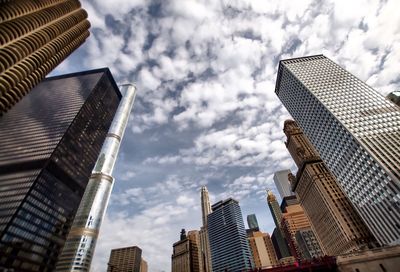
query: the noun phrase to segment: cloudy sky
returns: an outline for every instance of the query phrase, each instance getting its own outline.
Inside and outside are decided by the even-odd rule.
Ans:
[[[199,229],[201,220],[199,188],[207,184],[213,202],[232,196],[240,201],[244,218],[249,213],[255,213],[263,231],[272,232],[273,226],[265,199],[264,189],[268,187],[275,190],[271,176],[276,171],[289,168],[296,170],[284,146],[283,121],[290,117],[274,93],[277,66],[280,59],[323,53],[384,94],[400,88],[400,79],[398,71],[400,60],[400,2],[395,0],[370,1],[248,0],[89,0],[82,1],[92,25],[91,35],[84,45],[57,68],[53,75],[109,66],[117,82],[136,82],[138,90],[137,97],[115,171],[116,182],[106,217],[102,227],[91,271],[105,271],[111,248],[136,245],[143,249],[143,256],[148,262],[150,272],[169,271],[173,243],[179,239],[180,228]]]

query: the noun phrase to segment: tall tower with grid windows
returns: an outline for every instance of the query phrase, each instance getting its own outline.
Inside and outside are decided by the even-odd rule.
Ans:
[[[400,144],[400,109],[359,79],[322,55],[284,60],[280,61],[277,77],[275,92],[289,112],[296,121],[340,184],[344,192],[361,216],[363,220],[380,244],[400,244]]]
[[[374,245],[376,241],[355,210],[348,199],[344,194],[337,181],[320,158],[317,152],[294,120],[286,120],[284,124],[284,131],[287,137],[286,145],[299,170],[295,178],[290,172],[289,176],[292,183],[292,187],[299,197],[302,206],[310,221],[312,227],[325,253],[331,256],[335,256]]]
[[[239,202],[231,198],[215,203],[212,207],[212,212],[208,216],[208,227],[209,239],[212,263],[212,271],[248,271],[254,268],[254,264],[249,245],[247,240],[245,228]]]
[[[0,8],[0,115],[4,114],[36,85],[53,69],[85,41],[88,36],[90,24],[87,19],[87,12],[81,8],[79,0],[43,0],[39,1],[29,0],[22,1],[1,1]]]

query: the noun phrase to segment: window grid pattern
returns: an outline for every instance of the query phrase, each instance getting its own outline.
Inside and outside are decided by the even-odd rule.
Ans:
[[[275,91],[282,102],[316,148],[327,165],[337,178],[344,191],[376,238],[382,244],[398,243],[400,239],[400,162],[400,109],[363,82],[324,56],[320,56],[281,61],[278,72],[277,82]]]
[[[254,267],[252,257],[247,239],[242,215],[240,207],[237,201],[232,199],[218,202],[212,206],[213,212],[208,215],[208,227],[212,264],[213,271],[217,272],[230,271],[242,271],[250,269]]]
[[[107,68],[98,70],[52,78],[41,83],[0,119],[0,127],[5,128],[0,131],[0,197],[0,216],[0,268],[12,268],[18,271],[52,271],[63,246],[95,162],[119,102],[120,94]],[[27,137],[20,132],[25,123],[30,124],[31,137]]]

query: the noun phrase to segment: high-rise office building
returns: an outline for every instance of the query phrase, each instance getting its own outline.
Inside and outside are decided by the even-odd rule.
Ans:
[[[172,265],[172,272],[200,272],[202,267],[202,262],[200,254],[200,241],[199,232],[194,230],[189,232],[186,236],[186,230],[182,229],[179,241],[173,244]]]
[[[296,242],[301,252],[302,252],[303,258],[308,259],[317,258],[321,257],[325,255],[322,250],[313,230],[311,228],[309,229],[301,229],[296,232],[295,235]]]
[[[43,0],[39,1],[29,0],[22,1],[2,1],[0,12],[0,28],[1,32],[0,39],[0,115],[7,111],[25,95],[53,69],[71,53],[82,44],[89,35],[90,24],[86,19],[88,14],[81,7],[78,0]]]
[[[327,58],[321,55],[280,61],[278,72],[275,92],[311,142],[318,151],[322,159],[338,180],[344,192],[361,216],[363,220],[381,244],[398,244],[400,240],[400,158],[400,109],[369,86]]]
[[[52,271],[65,241],[95,163],[119,103],[121,95],[108,69],[95,70],[50,78],[43,81],[9,111],[0,118],[0,211],[0,268],[11,268],[17,271]]]
[[[211,212],[211,206],[209,198],[209,193],[206,186],[202,186],[201,191],[201,196],[202,218],[202,222],[203,224],[201,228],[199,233],[200,235],[200,244],[202,264],[201,271],[204,272],[212,272],[211,254],[210,252],[209,239],[207,227],[208,223],[207,218],[208,216]]]
[[[229,199],[215,203],[212,207],[212,213],[208,215],[208,229],[213,272],[236,271],[242,271],[251,269],[254,267],[252,257],[246,235],[242,214],[238,201],[230,198]]]
[[[122,248],[112,249],[107,266],[107,272],[140,272],[142,257],[142,251],[139,247],[135,246],[127,247]]]
[[[247,215],[247,221],[249,229],[255,231],[259,231],[259,227],[257,219],[255,214],[249,214],[251,215]]]
[[[290,170],[282,170],[274,173],[274,175],[273,179],[277,189],[280,195],[281,199],[282,199],[287,196],[291,196],[295,194],[292,192],[290,184],[288,179],[288,175],[290,172]]]
[[[277,265],[278,263],[277,257],[269,234],[254,230],[248,233],[248,239],[250,247],[254,262],[255,268],[265,268]]]
[[[282,219],[282,212],[275,196],[272,191],[268,190],[267,191],[267,200],[269,208],[275,224],[276,228],[273,233],[272,239],[274,243],[275,249],[280,249],[275,251],[277,252],[278,259],[279,259],[291,256],[289,249],[288,244],[282,231],[281,225]]]
[[[362,248],[374,243],[374,238],[357,213],[341,189],[336,179],[320,158],[318,153],[313,147],[295,121],[287,120],[284,124],[284,131],[287,137],[286,145],[291,155],[296,162],[299,170],[296,177],[290,174],[293,187],[292,187],[300,198],[300,202],[309,218],[313,229],[320,242],[324,252],[330,256],[334,256]]]
[[[311,227],[310,223],[303,209],[300,204],[293,205],[287,206],[285,211],[282,216],[281,228],[291,251],[291,255],[297,258],[301,259],[305,258],[295,239],[295,235],[298,230],[305,229],[310,229]]]

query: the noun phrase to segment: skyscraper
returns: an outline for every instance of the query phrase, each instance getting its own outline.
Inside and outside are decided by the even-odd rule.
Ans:
[[[247,216],[247,220],[248,224],[250,230],[257,231],[259,231],[259,227],[257,219],[255,214],[251,214]]]
[[[107,272],[140,272],[142,257],[142,251],[139,247],[135,246],[127,247],[122,248],[112,249],[107,266]]]
[[[378,241],[382,244],[400,244],[400,144],[400,108],[382,96],[369,86],[327,58],[321,55],[280,61],[275,91],[279,98],[302,129],[312,144],[318,151],[322,159],[338,180],[344,192]]]
[[[290,173],[290,170],[282,170],[274,173],[274,175],[273,179],[277,189],[282,199],[286,196],[291,196],[295,194],[292,192],[288,178],[288,174]]]
[[[248,237],[248,239],[255,266],[255,268],[264,268],[274,266],[278,264],[278,262],[276,254],[270,237],[268,233],[264,233],[259,231],[250,231]]]
[[[189,231],[187,236],[186,231],[182,229],[179,241],[173,244],[172,265],[171,272],[200,272],[202,265],[202,261],[200,257],[200,240],[198,231]]]
[[[202,186],[201,189],[201,196],[202,218],[202,222],[203,224],[200,230],[200,244],[202,264],[201,271],[204,272],[211,272],[212,270],[211,256],[209,242],[209,238],[207,226],[208,224],[207,218],[208,216],[211,212],[211,207],[209,197],[209,193],[206,186]]]
[[[296,162],[299,170],[296,177],[290,174],[293,187],[300,199],[300,202],[309,218],[313,229],[320,242],[324,252],[329,255],[334,256],[359,249],[374,243],[374,238],[357,213],[339,186],[337,181],[320,158],[318,153],[314,148],[294,121],[288,119],[284,124],[284,131],[287,137],[286,145],[291,155]]]
[[[253,262],[252,257],[247,240],[244,224],[240,207],[238,201],[231,198],[215,203],[212,207],[212,212],[208,217],[208,229],[212,263],[213,272],[236,271],[241,271],[253,268]]]
[[[90,24],[86,19],[88,14],[81,7],[78,0],[43,0],[39,1],[29,0],[22,1],[2,1],[0,12],[0,28],[1,32],[0,39],[0,115],[7,111],[25,95],[53,69],[71,53],[82,44],[89,35]]]
[[[301,251],[303,256],[305,259],[309,259],[321,257],[325,255],[322,250],[313,230],[311,229],[301,229],[297,231],[296,230],[295,236],[296,242],[298,246]]]
[[[140,268],[140,272],[148,272],[148,265],[147,263],[143,258],[142,256],[141,261]]]
[[[275,244],[275,250],[277,245],[278,246],[277,255],[279,259],[291,256],[287,242],[284,237],[281,226],[282,218],[282,212],[278,203],[275,196],[272,191],[268,190],[267,191],[267,200],[269,208],[275,224],[276,228],[273,233],[273,242],[275,241],[274,246]]]
[[[100,228],[109,200],[114,182],[114,178],[112,176],[120,145],[126,128],[136,95],[136,88],[130,84],[125,84],[121,86],[122,98],[115,115],[99,155],[76,214],[71,228],[56,267],[56,271],[89,271],[94,253],[97,239]]]
[[[63,246],[98,155],[119,103],[121,95],[108,69],[100,69],[55,77],[44,80],[0,119],[0,211],[0,268],[12,268],[17,271],[52,271]]]
[[[284,237],[285,237],[292,255],[293,256],[302,260],[304,257],[303,253],[297,243],[295,237],[296,231],[304,229],[310,229],[311,227],[310,223],[303,209],[299,204],[287,206],[285,211],[282,216],[281,226]]]

